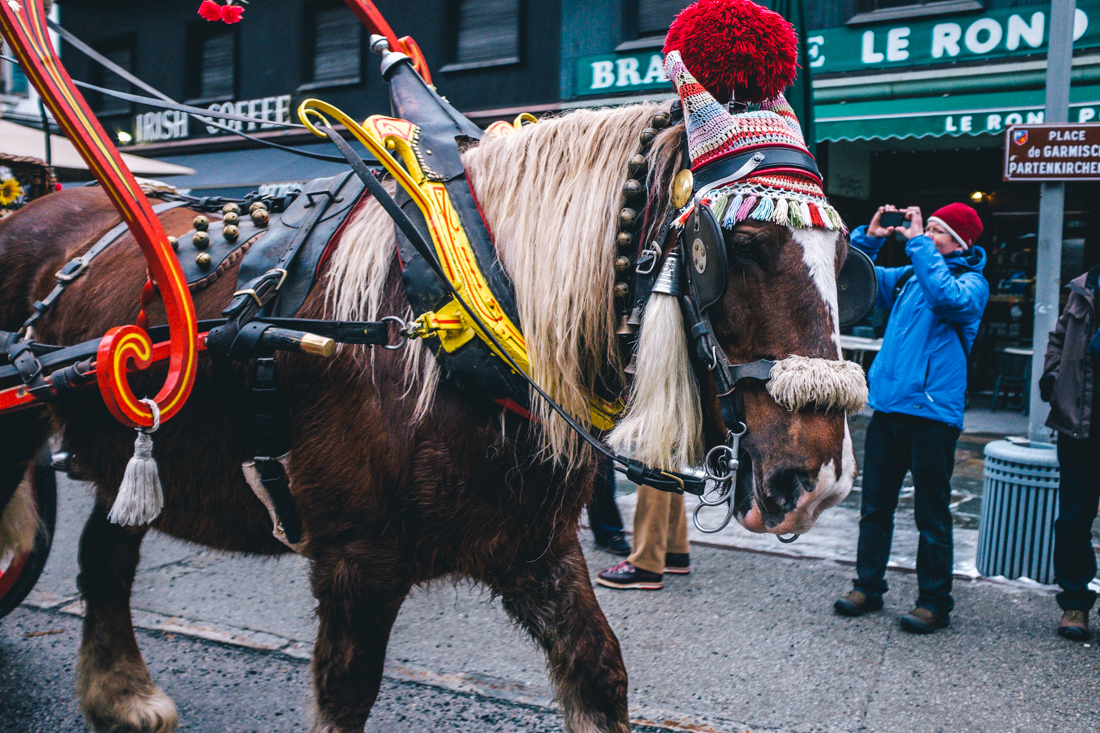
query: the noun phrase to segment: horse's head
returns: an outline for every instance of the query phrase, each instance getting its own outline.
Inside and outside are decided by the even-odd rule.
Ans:
[[[755,222],[743,222],[724,232],[729,262],[728,286],[722,300],[709,310],[717,339],[732,364],[768,359],[793,368],[781,386],[776,368],[771,383],[743,380],[737,390],[746,431],[740,442],[741,465],[735,489],[735,516],[749,531],[798,534],[810,529],[821,512],[842,500],[850,489],[857,469],[843,405],[852,396],[838,393],[851,388],[851,372],[840,360],[836,276],[846,256],[847,238],[840,232],[817,229],[797,229]],[[713,380],[702,379],[705,444],[711,447],[722,440],[716,429],[722,421]]]

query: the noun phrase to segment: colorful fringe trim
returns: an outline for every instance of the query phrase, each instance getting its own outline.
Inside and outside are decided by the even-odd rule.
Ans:
[[[770,195],[761,192],[739,191],[732,187],[715,193],[703,202],[710,206],[717,220],[724,229],[731,229],[739,222],[750,219],[799,228],[817,227],[832,230],[847,230],[837,210],[822,200],[814,201]]]

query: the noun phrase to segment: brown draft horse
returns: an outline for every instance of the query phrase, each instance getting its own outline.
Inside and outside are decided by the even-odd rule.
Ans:
[[[280,374],[294,423],[289,473],[306,534],[301,551],[308,559],[320,625],[313,657],[316,711],[313,733],[361,732],[379,689],[388,637],[403,600],[414,585],[442,576],[471,577],[500,597],[507,612],[545,651],[568,732],[628,731],[627,677],[617,640],[597,602],[577,536],[578,516],[590,494],[591,459],[552,418],[532,424],[439,380],[431,354],[414,344],[403,353],[346,347],[328,361],[284,354]],[[487,138],[464,155],[503,262],[514,281],[534,377],[574,414],[583,415],[587,387],[621,368],[615,350],[613,294],[616,222],[629,160],[658,106],[640,105],[609,110],[579,111],[526,127],[516,135]],[[135,640],[128,601],[145,528],[123,528],[106,517],[133,449],[134,433],[111,418],[94,388],[67,402],[0,417],[0,497],[10,496],[37,448],[55,431],[95,487],[96,503],[80,540],[80,585],[86,604],[78,683],[83,708],[97,731],[171,731],[178,725],[173,702],[153,683]],[[838,359],[835,279],[848,247],[843,234],[747,222],[726,234],[731,263],[729,293],[712,311],[717,332],[732,363],[795,355]],[[270,517],[242,477],[241,464],[250,458],[246,432],[235,408],[244,388],[244,369],[218,374],[204,358],[189,403],[154,436],[166,505],[152,529],[225,551],[275,555],[289,551],[272,536]],[[843,412],[785,410],[759,384],[743,391],[748,432],[740,445],[751,461],[750,479],[739,490],[739,519],[755,531],[803,530],[848,491],[856,469]],[[0,328],[16,330],[51,285],[53,272],[120,221],[104,194],[94,187],[47,196],[0,223]],[[394,252],[393,224],[371,199],[359,208],[301,315],[359,319],[409,313]],[[112,326],[134,322],[146,271],[138,250],[126,237],[103,253],[40,324],[36,337],[46,343],[71,344],[98,337]],[[685,133],[681,124],[663,131],[650,151],[649,208],[662,211]],[[194,295],[199,318],[217,318],[235,287],[233,270]],[[712,384],[700,384],[706,444],[715,445],[718,407]],[[166,231],[177,236],[189,230],[194,212],[178,209],[163,214]],[[135,375],[135,390],[153,392],[162,374]],[[151,322],[165,322],[154,306]]]

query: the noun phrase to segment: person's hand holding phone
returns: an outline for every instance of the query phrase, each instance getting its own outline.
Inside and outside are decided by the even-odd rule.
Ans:
[[[910,206],[904,210],[905,215],[909,222],[908,226],[905,229],[904,235],[907,240],[924,234],[923,219],[922,213],[919,206]]]
[[[878,208],[866,230],[867,236],[878,238],[883,238],[888,237],[893,234],[896,229],[902,222],[902,218],[895,205],[888,204]]]

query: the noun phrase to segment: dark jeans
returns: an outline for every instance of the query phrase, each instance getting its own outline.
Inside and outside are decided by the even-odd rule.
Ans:
[[[880,596],[888,590],[885,574],[892,543],[894,519],[902,483],[907,472],[912,471],[915,490],[914,504],[916,525],[920,533],[917,560],[919,595],[916,605],[938,613],[949,613],[953,608],[952,588],[953,546],[952,518],[949,507],[955,448],[960,432],[957,428],[937,421],[900,414],[875,412],[867,428],[863,472],[862,499],[855,588],[872,597]]]
[[[1100,501],[1100,478],[1098,458],[1100,454],[1100,436],[1093,436],[1085,440],[1077,440],[1060,433],[1057,448],[1061,475],[1059,495],[1059,515],[1055,524],[1054,566],[1056,581],[1064,590],[1057,595],[1057,601],[1063,610],[1090,610],[1094,605],[1097,594],[1086,586],[1096,577],[1097,567],[1096,558],[1092,543],[1091,529]]]
[[[605,546],[612,535],[624,533],[623,523],[615,499],[615,480],[612,460],[600,456],[595,477],[593,497],[587,507],[589,520],[596,542]]]

